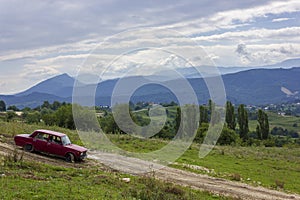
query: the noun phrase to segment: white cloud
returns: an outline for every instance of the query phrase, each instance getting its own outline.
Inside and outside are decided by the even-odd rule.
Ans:
[[[294,18],[275,18],[277,19],[273,19],[272,22],[279,22],[291,20],[296,19]]]
[[[277,1],[268,3],[261,5],[254,6],[250,8],[239,8],[220,12],[207,16],[203,18],[195,18],[190,20],[172,24],[165,27],[172,28],[181,32],[185,34],[190,35],[208,32],[210,31],[221,30],[223,29],[228,30],[249,25],[255,23],[256,20],[260,18],[266,18],[269,14],[276,15],[287,13],[300,12],[300,2],[297,0],[292,0],[288,1]]]
[[[10,74],[21,74],[13,80],[26,87],[35,81],[57,74],[66,72],[75,75],[77,70],[81,65],[81,70],[88,73],[93,72],[97,74],[106,73],[107,77],[117,76],[124,72],[135,69],[137,74],[142,73],[147,74],[167,63],[174,65],[184,65],[179,57],[201,64],[210,64],[215,61],[217,65],[227,66],[248,65],[252,66],[272,63],[299,56],[300,32],[300,27],[297,23],[300,10],[300,1],[296,0],[278,1],[239,1],[231,0],[225,1],[217,0],[213,2],[209,0],[198,1],[192,0],[175,2],[171,1],[137,1],[127,2],[115,0],[105,1],[90,0],[85,2],[79,1],[34,1],[30,2],[22,1],[2,1],[0,5],[1,18],[0,43],[0,68],[3,75],[11,65],[16,72]],[[4,79],[6,84],[0,84],[0,90],[7,91],[14,91],[22,86],[12,83],[12,77]],[[196,43],[200,44],[203,50],[199,51],[199,60],[195,59],[194,53]],[[119,55],[123,55],[109,70],[105,71],[106,65],[116,59]],[[144,31],[131,31],[137,27],[145,27]],[[129,30],[127,35],[122,33],[114,35],[125,30]],[[21,10],[14,9],[16,5],[21,6]],[[146,31],[148,27],[154,27],[152,31]],[[179,36],[181,34],[191,37]],[[98,48],[89,55],[97,46]],[[8,85],[13,87],[9,90]],[[165,50],[164,54],[160,50]]]
[[[287,28],[275,29],[264,29],[266,28],[248,30],[244,31],[231,31],[220,34],[218,34],[207,36],[201,36],[193,38],[197,41],[219,42],[226,40],[228,40],[234,42],[240,40],[246,40],[249,42],[253,41],[255,42],[264,40],[275,41],[273,40],[279,41],[277,40],[290,41],[295,41],[300,42],[300,37],[299,39],[300,31],[300,27],[285,27]]]

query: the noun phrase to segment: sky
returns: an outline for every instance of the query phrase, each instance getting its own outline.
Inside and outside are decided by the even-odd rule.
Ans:
[[[278,63],[287,59],[300,58],[300,0],[292,0],[277,1],[271,0],[249,0],[245,1],[231,0],[201,0],[161,1],[91,0],[83,1],[77,0],[71,1],[61,0],[55,1],[45,0],[41,1],[37,0],[26,1],[20,0],[0,0],[0,94],[13,94],[24,90],[45,79],[64,73],[75,76],[79,73],[99,75],[103,78],[113,78],[125,74],[150,74],[164,66],[181,67],[187,67],[191,64],[225,66],[256,67]]]

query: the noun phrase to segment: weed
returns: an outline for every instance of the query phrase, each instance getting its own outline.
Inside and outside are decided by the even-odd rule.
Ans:
[[[7,154],[4,158],[4,165],[11,166],[9,165],[13,165],[13,163],[22,163],[23,159],[24,152],[22,150],[20,154],[19,150],[16,148],[14,148],[14,150],[12,152]]]
[[[284,183],[285,185],[284,181],[281,181],[276,179],[275,182],[276,187],[282,189],[284,188]]]
[[[235,173],[231,175],[231,179],[235,181],[241,181],[241,175],[237,173]]]

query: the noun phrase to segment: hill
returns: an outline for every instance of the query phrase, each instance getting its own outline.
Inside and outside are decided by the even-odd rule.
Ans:
[[[43,93],[53,95],[60,97],[68,97],[72,96],[73,84],[74,86],[75,79],[71,77],[67,74],[62,74],[57,76],[56,76],[41,82],[25,91],[17,94],[14,96],[25,96],[29,95],[33,93]]]
[[[278,103],[299,99],[300,84],[299,80],[300,74],[300,68],[293,68],[287,69],[278,68],[274,69],[252,69],[235,73],[222,75],[224,86],[226,91],[227,99],[236,104],[247,104],[256,105]],[[33,107],[40,105],[44,100],[53,101],[62,101],[71,102],[73,87],[75,79],[66,74],[63,74],[44,81],[25,91],[14,95],[0,95],[0,99],[3,99],[7,105],[15,105],[21,108],[26,106]],[[166,103],[177,100],[176,96],[165,86],[172,85],[177,86],[177,91],[185,93],[184,88],[180,87],[181,83],[177,79],[173,80],[168,80],[155,83],[151,77],[135,76],[137,77],[127,77],[122,90],[118,93],[128,94],[128,89],[134,84],[138,84],[142,85],[136,90],[131,97],[132,102],[145,101],[159,103]],[[113,91],[119,79],[112,79],[103,81],[96,85],[88,85],[80,84],[79,93],[84,99],[87,96],[95,94],[96,105],[110,105]],[[204,78],[186,78],[197,95],[199,104],[206,103],[210,97]],[[144,82],[151,83],[143,85]],[[209,79],[214,77],[206,77]]]

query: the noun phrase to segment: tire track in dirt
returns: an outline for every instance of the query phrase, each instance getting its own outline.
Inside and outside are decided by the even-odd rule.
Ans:
[[[144,175],[143,172],[151,169],[155,170],[152,173],[156,178],[167,182],[171,182],[180,185],[192,187],[192,188],[211,192],[217,194],[243,199],[256,200],[260,199],[263,200],[290,200],[288,199],[300,200],[300,196],[297,194],[288,194],[280,191],[268,189],[263,187],[256,187],[248,185],[244,183],[231,181],[219,178],[212,177],[207,175],[198,174],[165,166],[159,165],[155,163],[142,160],[136,158],[132,158],[115,154],[103,152],[91,151],[89,154],[91,158],[97,160],[103,164],[111,167],[123,172],[133,174]]]

